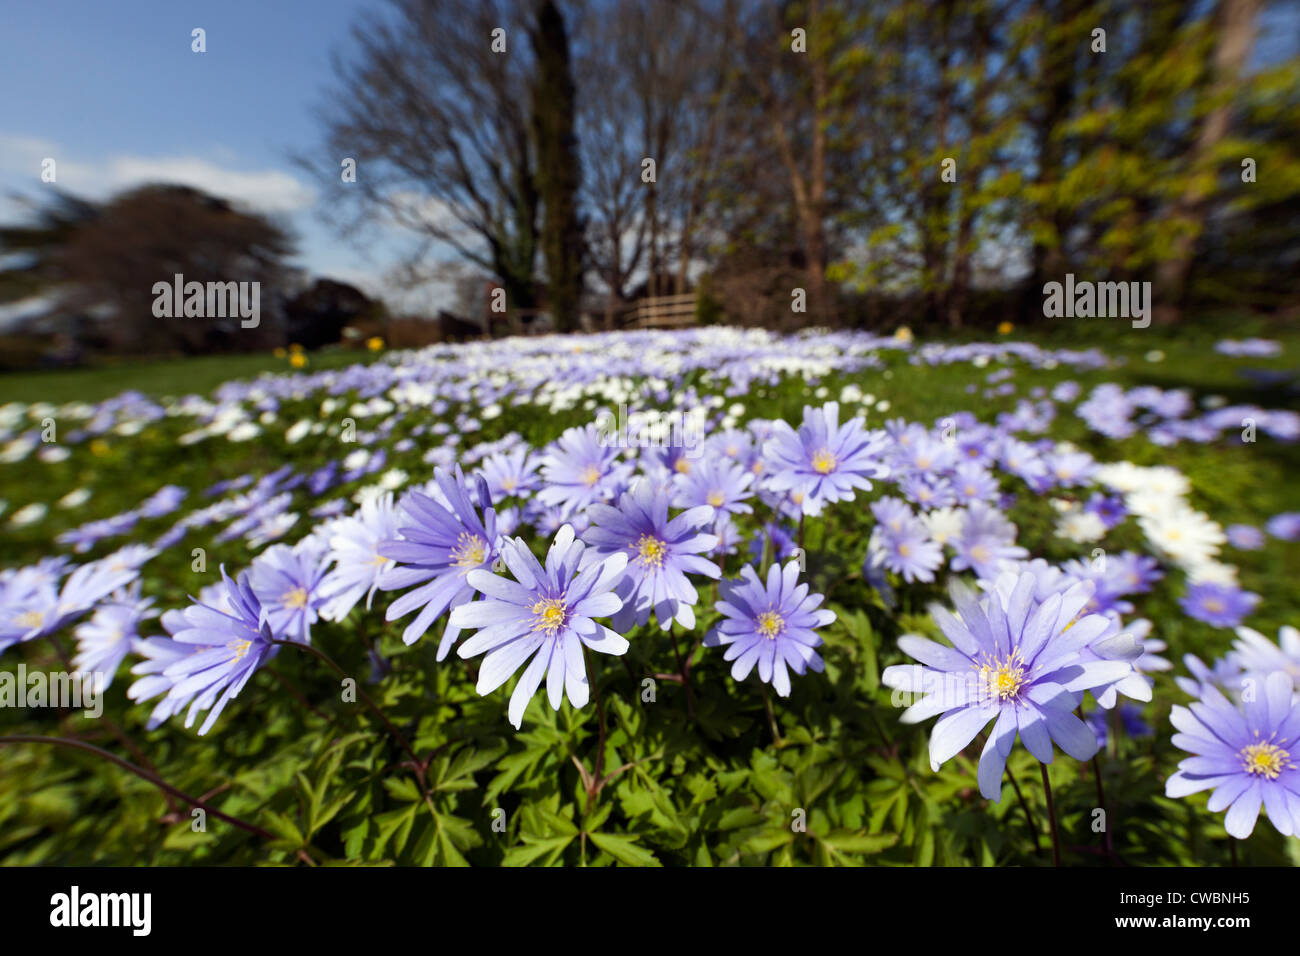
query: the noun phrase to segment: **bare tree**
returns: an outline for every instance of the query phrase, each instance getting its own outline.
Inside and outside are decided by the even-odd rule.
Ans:
[[[526,0],[483,0],[470,4],[449,0],[389,0],[390,10],[372,15],[352,29],[355,52],[334,58],[336,84],[323,111],[328,161],[313,164],[331,183],[346,228],[379,216],[406,228],[426,240],[415,255],[418,260],[439,242],[499,279],[512,307],[529,309],[535,304],[534,271],[538,245],[539,198],[535,180],[535,148],[530,129],[530,80],[534,66],[527,31],[533,8]],[[356,164],[355,182],[342,181],[338,165],[350,157]]]
[[[641,165],[646,152],[638,129],[628,124],[627,115],[636,94],[629,74],[622,66],[627,37],[615,31],[626,21],[619,17],[625,4],[619,2],[601,11],[602,17],[587,22],[607,42],[588,42],[581,45],[577,64],[578,82],[585,92],[580,102],[579,138],[583,146],[583,199],[587,212],[587,258],[606,291],[606,325],[612,325],[613,315],[625,298],[633,276],[640,266],[645,251],[646,219],[641,213],[643,207]]]
[[[655,293],[684,289],[711,176],[712,159],[719,142],[719,91],[727,73],[721,67],[725,37],[716,31],[702,30],[693,10],[683,4],[615,0],[595,8],[584,24],[579,69],[586,182],[584,200],[588,207],[588,252],[593,268],[607,289],[607,319],[626,296],[635,276],[645,271],[647,291]],[[653,161],[653,179],[645,162]]]
[[[836,213],[847,190],[854,189],[861,138],[856,79],[865,60],[858,35],[870,7],[864,3],[811,0],[797,6],[773,0],[750,2],[690,0],[701,25],[723,34],[730,54],[726,64],[733,73],[728,88],[729,112],[724,152],[744,156],[744,163],[730,165],[729,199],[744,205],[744,194],[770,194],[774,168],[783,186],[780,204],[787,209],[806,279],[810,314],[822,319],[832,311],[827,272],[836,250]],[[764,228],[780,230],[773,221]]]

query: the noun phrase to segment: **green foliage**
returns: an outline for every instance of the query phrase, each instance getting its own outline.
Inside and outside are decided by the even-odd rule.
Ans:
[[[475,692],[476,664],[454,656],[435,662],[440,625],[409,649],[378,609],[313,629],[314,640],[369,692],[420,758],[420,769],[366,706],[344,702],[336,676],[311,655],[287,648],[234,699],[206,738],[173,722],[147,731],[147,708],[130,704],[125,666],[107,694],[104,721],[69,713],[0,710],[0,733],[76,737],[152,769],[181,790],[270,834],[247,833],[209,814],[201,833],[184,803],[90,754],[31,744],[0,745],[0,864],[187,865],[1049,865],[1046,816],[1037,763],[1020,747],[1013,753],[1000,804],[980,797],[974,768],[981,741],[935,773],[928,765],[928,725],[905,726],[879,672],[905,659],[896,644],[902,632],[936,633],[925,607],[945,596],[937,586],[900,587],[892,609],[862,578],[859,566],[871,524],[866,495],[807,528],[808,577],[839,618],[824,631],[826,672],[795,678],[790,698],[766,697],[755,677],[735,683],[720,652],[697,643],[716,619],[710,585],[702,586],[698,631],[637,629],[626,659],[593,657],[593,702],[579,712],[534,698],[517,733],[504,716],[511,684],[481,699]],[[1099,804],[1094,768],[1062,757],[1050,769],[1064,851],[1069,865],[1222,865],[1229,861],[1229,840],[1202,797],[1166,800],[1163,783],[1181,755],[1170,743],[1169,708],[1184,699],[1164,673],[1144,717],[1158,731],[1153,739],[1119,738],[1100,758],[1109,841],[1092,827]],[[89,486],[94,518],[127,510],[160,484],[174,482],[198,492],[216,480],[291,464],[301,469],[337,452],[327,435],[289,445],[270,428],[258,443],[207,445],[199,455],[176,444],[182,423],[165,419],[136,437],[107,436],[102,456],[79,444],[66,462],[6,464],[6,484],[50,504],[76,486]],[[1175,465],[1192,479],[1194,504],[1225,524],[1300,509],[1297,446],[1229,441],[1158,449],[1140,436],[1118,443],[1102,441],[1064,413],[1051,432],[1106,459]],[[1105,346],[1126,364],[1089,374],[1012,365],[1020,393],[1062,381],[1148,383],[1273,405],[1286,401],[1281,393],[1251,391],[1194,326],[1176,337],[1126,331]],[[1014,406],[1016,395],[972,400],[965,387],[982,376],[966,365],[914,366],[893,354],[886,369],[807,382],[793,377],[749,395],[750,413],[795,419],[816,388],[855,384],[892,404],[888,414],[928,422],[975,403],[986,420]],[[212,580],[218,563],[245,566],[243,545],[217,543],[209,530],[200,530],[152,562],[145,586],[168,609]],[[1261,552],[1231,554],[1244,586],[1265,596],[1251,623],[1266,634],[1300,618],[1294,580],[1295,546],[1271,540]],[[1184,617],[1176,605],[1181,583],[1167,578],[1141,604],[1176,665],[1189,652],[1208,657],[1224,651],[1232,635]],[[1074,556],[1039,499],[1023,494],[1012,514],[1030,551],[1060,560]],[[54,508],[41,528],[6,530],[4,566],[42,558],[51,537],[93,515]],[[484,424],[483,441],[515,430],[539,444],[580,419],[522,407]],[[1264,823],[1238,848],[1243,864],[1295,864],[1296,847]],[[7,652],[1,667],[58,668],[54,646],[44,639]],[[418,477],[428,473],[418,449],[389,459]],[[318,414],[313,403],[285,402],[283,423]],[[191,571],[190,548],[208,548],[208,573]],[[371,650],[386,660],[387,674],[371,684]],[[688,684],[663,677],[688,663]],[[1142,357],[1154,347],[1167,353],[1159,364]],[[398,439],[421,419],[398,424]],[[145,522],[142,537],[164,529]]]
[[[860,193],[841,207],[840,221],[850,234],[828,276],[862,290],[923,292],[933,318],[959,318],[974,253],[1028,246],[1032,288],[1072,270],[1096,279],[1155,280],[1162,303],[1178,305],[1181,289],[1161,285],[1161,267],[1194,260],[1193,287],[1200,302],[1277,304],[1293,294],[1274,258],[1277,251],[1296,248],[1295,204],[1300,198],[1300,70],[1294,60],[1258,68],[1253,60],[1218,76],[1213,64],[1242,28],[1215,19],[1224,8],[1247,10],[1249,5],[1087,2],[930,4],[911,0],[872,5],[873,15],[862,31],[865,90],[859,98],[873,133],[844,150],[858,160],[867,155]],[[1257,164],[1254,181],[1243,180],[1241,163],[1248,157]],[[941,162],[955,160],[955,180],[942,180]],[[1222,254],[1225,234],[1233,240],[1231,263]],[[1105,50],[1096,49],[1098,27],[1105,30]],[[1270,268],[1251,269],[1251,259],[1264,259]]]

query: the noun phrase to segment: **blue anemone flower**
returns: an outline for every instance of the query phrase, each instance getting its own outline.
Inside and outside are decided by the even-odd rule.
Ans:
[[[886,444],[884,438],[867,432],[859,419],[853,418],[840,426],[838,403],[830,402],[820,409],[805,406],[802,426],[797,431],[784,421],[775,421],[773,435],[764,447],[763,458],[772,476],[767,482],[774,491],[791,491],[798,497],[804,514],[818,516],[824,504],[853,499],[856,489],[869,490],[872,486],[869,478],[885,478],[890,470],[880,459]]]
[[[321,587],[328,566],[321,551],[304,542],[292,548],[286,545],[274,545],[254,560],[249,573],[249,580],[267,616],[272,629],[278,635],[306,644],[311,643],[310,627],[318,619],[320,607],[326,602]]]
[[[717,609],[724,617],[706,636],[704,644],[711,647],[729,645],[723,659],[733,661],[731,675],[736,681],[744,680],[757,664],[759,679],[772,685],[780,696],[789,696],[791,686],[787,666],[800,676],[810,667],[820,674],[825,665],[815,649],[823,642],[814,630],[832,623],[837,618],[833,611],[819,607],[823,599],[822,594],[811,594],[808,584],[799,582],[799,562],[792,561],[783,566],[772,564],[765,584],[751,565],[744,566],[739,580],[725,580],[720,583]]]
[[[259,667],[279,651],[269,620],[252,588],[247,570],[232,581],[222,568],[223,587],[214,591],[219,603],[207,604],[198,600],[182,611],[166,612],[161,620],[173,639],[150,657],[163,663],[161,671],[134,668],[134,673],[155,673],[163,679],[149,681],[149,693],[138,693],[134,685],[129,696],[140,701],[156,695],[166,688],[166,695],[154,713],[151,726],[189,704],[184,726],[191,727],[199,711],[210,711],[197,733],[206,734],[231,698],[236,697]]]
[[[1261,806],[1276,829],[1285,836],[1300,834],[1300,707],[1295,700],[1292,676],[1279,670],[1267,676],[1254,694],[1244,696],[1240,710],[1212,685],[1201,685],[1201,698],[1187,707],[1175,706],[1169,718],[1179,732],[1172,737],[1174,745],[1192,754],[1166,782],[1166,795],[1174,798],[1212,789],[1207,808],[1212,812],[1227,811],[1223,825],[1229,834],[1242,840],[1252,834]]]
[[[445,506],[422,492],[412,491],[400,502],[403,521],[398,538],[380,542],[377,555],[396,561],[398,565],[384,573],[380,587],[387,591],[414,588],[395,600],[388,609],[385,620],[393,621],[420,607],[420,612],[402,633],[405,644],[415,643],[443,613],[475,599],[476,593],[466,579],[471,570],[490,568],[497,555],[496,515],[491,505],[485,480],[479,475],[476,482],[482,518],[472,501],[463,474],[458,466],[453,475],[441,469],[435,470],[435,481],[445,500]],[[449,621],[438,647],[437,660],[443,660],[459,635],[459,628]]]
[[[610,443],[594,424],[584,428],[574,427],[567,430],[548,448],[541,461],[543,486],[536,496],[542,504],[559,507],[566,516],[583,511],[594,502],[612,499],[624,486],[631,472],[630,466],[619,461],[619,449]]]
[[[1099,749],[1095,735],[1073,712],[1085,691],[1122,679],[1133,670],[1124,648],[1136,639],[1121,633],[1104,649],[1107,659],[1085,659],[1081,652],[1102,637],[1111,625],[1105,616],[1084,612],[1094,586],[1086,581],[1039,601],[1036,597],[1036,577],[1031,573],[1003,576],[996,587],[979,600],[955,580],[951,592],[959,617],[934,604],[931,616],[954,646],[948,647],[914,634],[899,638],[899,647],[922,664],[888,666],[881,678],[887,687],[922,696],[903,713],[901,720],[911,724],[942,713],[930,736],[930,759],[933,770],[967,747],[984,726],[995,722],[979,761],[978,780],[981,792],[989,800],[1000,801],[1003,771],[1017,734],[1031,754],[1045,765],[1053,760],[1053,743],[1075,759],[1087,760]]]
[[[518,729],[529,701],[545,676],[550,704],[557,711],[566,692],[573,707],[585,706],[589,695],[583,648],[617,656],[625,653],[630,645],[621,635],[594,620],[616,614],[624,602],[613,590],[627,561],[622,552],[581,568],[585,545],[575,540],[572,527],[565,525],[559,530],[542,566],[521,538],[503,540],[500,554],[516,581],[478,569],[469,571],[467,582],[485,596],[484,600],[460,605],[451,612],[451,626],[479,629],[457,649],[462,659],[486,652],[479,674],[476,691],[484,696],[504,684],[525,661],[532,658],[511,695],[508,712],[510,722]]]
[[[705,505],[685,511],[669,520],[668,489],[643,478],[619,499],[617,508],[605,505],[592,505],[588,513],[595,524],[584,533],[584,542],[591,546],[587,561],[598,560],[620,552],[629,560],[617,589],[625,604],[612,623],[620,632],[645,623],[653,610],[662,629],[667,630],[675,619],[687,630],[696,626],[693,608],[699,597],[686,574],[698,574],[717,579],[721,573],[718,566],[700,555],[713,551],[718,542],[717,536],[704,531],[714,517],[714,507]]]

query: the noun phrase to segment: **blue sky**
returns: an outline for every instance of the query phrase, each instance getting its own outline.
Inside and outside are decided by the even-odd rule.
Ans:
[[[0,89],[7,91],[0,119],[0,220],[13,218],[12,192],[38,198],[47,187],[40,181],[41,159],[55,158],[60,189],[99,198],[149,179],[180,181],[239,199],[286,218],[299,236],[299,263],[315,274],[326,274],[382,290],[382,274],[401,248],[398,233],[359,248],[316,219],[313,211],[322,191],[291,159],[321,142],[321,128],[313,113],[330,82],[329,53],[345,49],[349,27],[361,10],[383,6],[375,0],[4,0],[0,21]],[[206,29],[206,53],[191,52],[191,29]]]

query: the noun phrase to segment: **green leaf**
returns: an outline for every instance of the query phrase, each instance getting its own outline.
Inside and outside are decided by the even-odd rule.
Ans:
[[[375,854],[381,854],[388,843],[392,841],[394,854],[400,853],[405,846],[416,817],[423,805],[413,803],[401,808],[381,814],[373,819],[376,832]]]
[[[523,844],[509,849],[502,860],[502,865],[513,867],[529,865],[547,854],[558,854],[573,841],[574,835],[564,835],[552,837],[526,839]]]
[[[848,831],[834,831],[821,837],[823,843],[841,853],[874,854],[894,846],[898,841],[898,834],[877,834],[855,833]]]
[[[590,833],[589,838],[597,847],[607,853],[621,863],[631,866],[645,866],[657,867],[662,866],[652,852],[636,844],[636,837],[603,833]]]
[[[306,839],[298,827],[293,821],[279,813],[269,810],[263,810],[264,828],[275,835],[281,837],[295,846],[300,847],[306,844]]]

